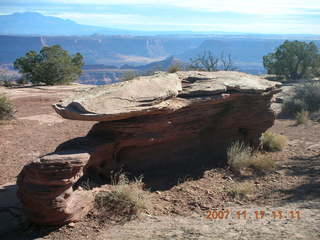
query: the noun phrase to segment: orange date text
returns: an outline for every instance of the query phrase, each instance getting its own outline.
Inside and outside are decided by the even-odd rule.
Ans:
[[[209,210],[205,216],[205,219],[212,220],[234,219],[242,220],[253,219],[260,220],[265,218],[278,219],[278,220],[285,219],[293,219],[298,220],[302,217],[300,211],[294,210],[240,210],[235,210],[225,209],[223,210]]]

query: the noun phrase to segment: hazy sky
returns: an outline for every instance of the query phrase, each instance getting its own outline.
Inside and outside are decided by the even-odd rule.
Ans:
[[[140,30],[173,30],[210,31],[272,33],[295,33],[320,34],[320,0],[160,0],[156,1],[146,0],[0,0],[0,14],[6,14],[29,11],[37,12],[47,15],[70,19],[82,24],[92,25],[116,28]]]

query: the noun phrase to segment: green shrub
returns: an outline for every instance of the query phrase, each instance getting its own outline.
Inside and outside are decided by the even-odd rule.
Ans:
[[[306,124],[308,123],[310,119],[309,116],[309,112],[304,110],[301,111],[296,113],[296,117],[295,115],[296,120],[296,124],[298,125],[302,124]]]
[[[2,94],[0,94],[0,120],[8,120],[12,118],[13,118],[13,108],[12,104],[6,96]]]
[[[285,136],[274,133],[270,131],[265,131],[267,132],[263,133],[260,139],[264,150],[272,152],[281,151],[283,150],[287,143],[287,139]]]
[[[227,150],[227,162],[231,169],[235,171],[240,171],[241,169],[249,166],[252,152],[252,147],[248,146],[242,142],[238,141],[236,141],[229,146]]]
[[[34,84],[38,84],[43,83],[47,85],[51,85],[62,84],[70,83],[76,80],[81,75],[82,71],[82,67],[84,64],[83,57],[80,53],[70,56],[68,52],[60,47],[59,45],[54,45],[52,46],[46,46],[41,49],[39,53],[35,51],[30,51],[24,56],[16,59],[14,63],[14,68],[18,70],[22,74],[24,79]]]
[[[320,110],[320,82],[316,81],[312,82],[310,82],[298,85],[294,88],[292,96],[284,103],[283,110],[282,108],[283,113],[288,114],[291,116],[295,116],[298,112],[305,111],[312,113]]]
[[[315,42],[291,41],[286,41],[282,44],[273,52],[263,57],[263,65],[267,70],[269,74],[274,74],[280,77],[284,77],[288,80],[296,80],[306,78],[311,78],[317,76],[319,73],[320,61],[320,57],[319,50]]]

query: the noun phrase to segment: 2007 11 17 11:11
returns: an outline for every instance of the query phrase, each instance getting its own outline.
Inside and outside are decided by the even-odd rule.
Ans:
[[[228,209],[224,210],[209,210],[206,215],[204,219],[213,220],[234,219],[242,220],[251,219],[257,219],[257,220],[266,218],[267,217],[280,220],[283,219],[293,219],[297,220],[301,219],[301,214],[299,210],[273,210],[269,211],[265,210],[255,210],[251,211],[247,210],[237,210],[233,211]]]

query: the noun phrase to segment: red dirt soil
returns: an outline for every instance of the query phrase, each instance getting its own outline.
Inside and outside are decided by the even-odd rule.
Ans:
[[[249,209],[256,206],[262,208],[267,206],[276,207],[292,204],[294,207],[312,209],[309,214],[306,209],[304,219],[299,223],[301,227],[293,239],[320,239],[319,231],[307,230],[308,226],[316,228],[320,226],[320,220],[311,214],[319,211],[320,187],[320,124],[312,123],[305,125],[295,126],[293,120],[276,120],[275,124],[270,130],[288,137],[288,145],[284,151],[276,153],[267,153],[277,160],[277,170],[264,175],[257,175],[237,176],[227,169],[211,169],[203,170],[200,174],[195,173],[177,178],[167,179],[156,178],[145,184],[154,190],[150,193],[152,208],[148,210],[147,216],[154,216],[151,221],[148,217],[144,224],[154,224],[150,228],[159,222],[156,228],[160,231],[157,239],[199,239],[188,232],[185,237],[178,238],[166,238],[169,227],[165,228],[169,220],[167,218],[172,216],[176,219],[182,216],[184,217],[175,228],[184,229],[197,223],[190,219],[193,216],[205,216],[210,209],[245,208]],[[87,86],[76,85],[68,87],[49,87],[18,89],[8,89],[0,88],[0,92],[5,92],[13,102],[16,111],[14,120],[1,123],[0,128],[0,185],[10,182],[15,182],[17,175],[25,164],[44,154],[54,151],[57,146],[67,140],[85,135],[94,123],[68,120],[63,119],[54,112],[51,105],[73,92]],[[109,227],[104,229],[91,216],[72,227],[65,226],[59,230],[54,230],[50,233],[41,235],[51,239],[93,239],[99,236],[115,236],[115,239],[124,239],[130,231],[138,235],[143,233],[139,228],[139,221],[130,223],[128,232],[124,226],[123,234],[117,227],[111,228],[117,224],[109,222]],[[236,187],[240,183],[250,183],[251,192],[244,198],[235,198],[230,195],[230,190]],[[270,238],[283,237],[284,226],[282,222],[273,226],[273,230],[279,233]],[[227,226],[216,223],[211,231],[225,229]],[[304,232],[300,238],[298,233],[304,229],[312,235],[306,236]],[[299,225],[292,225],[291,230],[287,230],[287,235]],[[251,231],[257,226],[252,222]],[[306,207],[314,202],[318,203],[311,207]],[[203,232],[199,230],[199,236],[205,236]],[[240,239],[256,239],[249,236]],[[157,183],[167,183],[160,187]],[[229,239],[226,235],[220,239]],[[165,227],[163,234],[161,225]],[[255,233],[257,238],[260,233]],[[137,237],[131,239],[142,239]],[[211,239],[204,237],[200,239]],[[135,224],[136,228],[130,225]]]

